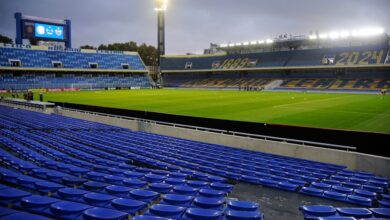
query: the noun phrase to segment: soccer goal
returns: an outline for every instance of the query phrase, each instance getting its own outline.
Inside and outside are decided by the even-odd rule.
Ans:
[[[90,83],[72,83],[71,86],[72,89],[88,90],[93,90],[94,88],[94,84]]]

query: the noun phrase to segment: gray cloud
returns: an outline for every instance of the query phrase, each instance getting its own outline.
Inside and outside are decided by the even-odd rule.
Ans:
[[[258,0],[170,0],[166,18],[166,27],[167,35],[166,39],[167,53],[199,52],[208,47],[210,42],[238,42],[262,39],[285,33],[298,34],[305,34],[311,31],[324,31],[356,28],[375,25],[383,26],[390,32],[390,16],[388,12],[390,8],[390,0]],[[55,18],[66,18],[72,20],[74,47],[86,44],[98,45],[102,43],[123,42],[133,40],[140,43],[145,43],[156,45],[156,17],[153,0],[14,0],[0,0],[0,33],[11,37],[15,37],[15,23],[13,13],[19,11],[25,14]]]

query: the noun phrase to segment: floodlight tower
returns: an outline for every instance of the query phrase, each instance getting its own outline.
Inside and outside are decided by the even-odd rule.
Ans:
[[[158,21],[157,26],[158,24],[158,66],[160,66],[161,55],[165,55],[165,12],[167,8],[167,4],[168,0],[156,0],[156,6],[155,10],[157,11]]]

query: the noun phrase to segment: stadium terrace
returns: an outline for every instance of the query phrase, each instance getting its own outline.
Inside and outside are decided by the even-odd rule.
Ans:
[[[344,31],[319,32],[300,36],[288,36],[236,43],[213,44],[201,54],[165,55],[165,15],[168,5],[167,0],[158,0],[155,9],[157,15],[158,47],[152,65],[148,66],[143,52],[72,48],[72,22],[68,20],[45,18],[15,13],[16,27],[16,43],[0,43],[0,220],[26,219],[37,220],[56,219],[109,220],[283,220],[390,219],[390,152],[387,148],[390,141],[390,98],[386,96],[390,85],[390,37],[383,28],[375,27]],[[37,45],[24,45],[23,40],[37,41]]]

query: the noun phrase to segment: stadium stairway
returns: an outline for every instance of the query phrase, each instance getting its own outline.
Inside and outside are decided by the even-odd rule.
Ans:
[[[107,125],[55,115],[49,115],[23,110],[0,106],[0,180],[5,185],[0,185],[0,206],[7,207],[0,209],[0,219],[14,219],[25,215],[32,219],[56,218],[61,219],[125,219],[129,216],[139,219],[264,219],[258,203],[235,200],[229,197],[234,187],[231,182],[244,182],[353,204],[370,213],[369,217],[373,218],[388,213],[390,201],[389,190],[389,179],[377,176],[371,173],[348,170],[342,166],[275,155],[192,141],[142,132],[136,132]],[[342,209],[338,210],[331,216],[344,215],[359,218]]]

